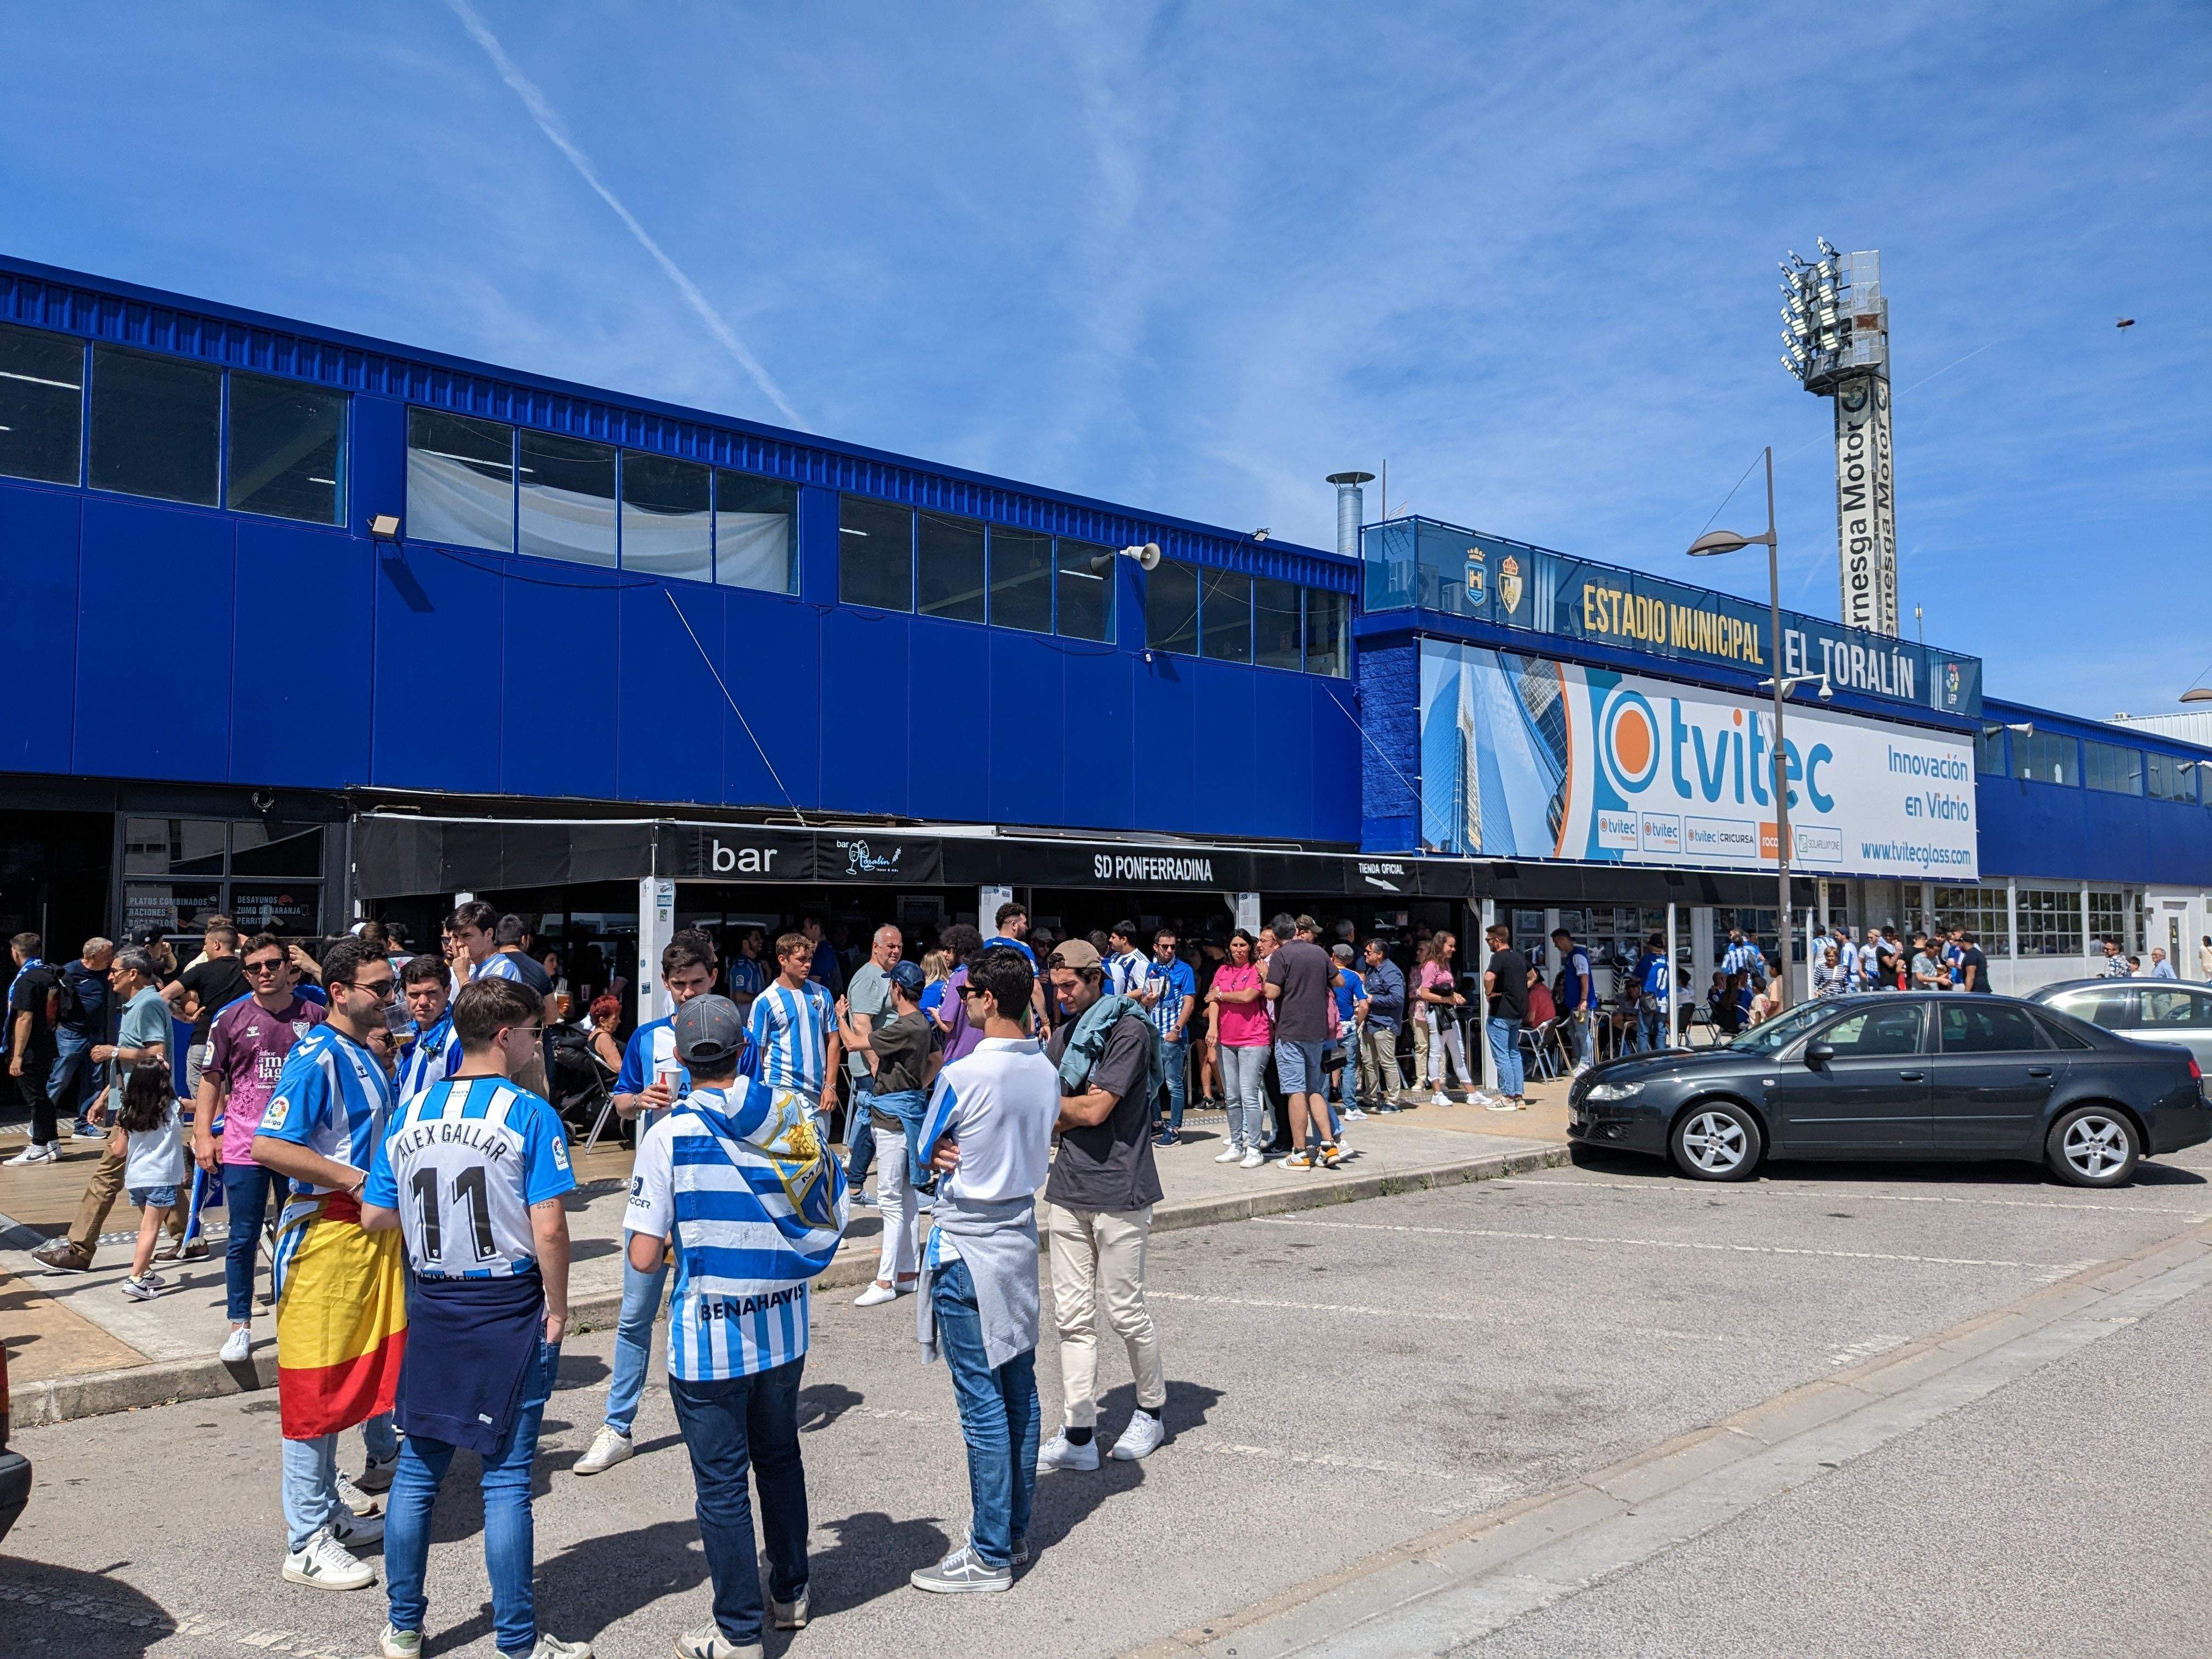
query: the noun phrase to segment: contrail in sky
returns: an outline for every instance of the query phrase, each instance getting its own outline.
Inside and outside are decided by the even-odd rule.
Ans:
[[[807,432],[811,430],[783,394],[771,375],[685,272],[672,259],[601,179],[589,158],[581,151],[539,88],[524,75],[468,0],[448,0],[449,5],[472,39],[484,50],[503,82],[516,94],[544,135],[563,154],[587,185],[604,201],[670,279],[717,342],[733,357],[791,426]]]

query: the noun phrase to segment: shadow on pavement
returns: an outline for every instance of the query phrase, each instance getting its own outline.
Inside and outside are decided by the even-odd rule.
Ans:
[[[174,1637],[177,1624],[159,1603],[132,1586],[110,1576],[117,1567],[95,1571],[80,1571],[0,1554],[0,1652],[15,1659],[46,1655],[63,1659],[133,1659]]]
[[[1747,1182],[1699,1182],[1720,1191],[1730,1186],[1756,1186],[1773,1176],[1844,1184],[1879,1182],[1935,1186],[1972,1184],[2112,1192],[2126,1188],[2073,1188],[2039,1164],[2025,1160],[1815,1159],[1778,1158],[1765,1162]],[[1655,1181],[1689,1181],[1668,1160],[1625,1151],[1577,1144],[1570,1147],[1570,1161],[1576,1169],[1615,1175],[1638,1175]],[[2209,1182],[2203,1171],[2147,1158],[2137,1165],[2130,1185],[2141,1188],[2203,1186]]]

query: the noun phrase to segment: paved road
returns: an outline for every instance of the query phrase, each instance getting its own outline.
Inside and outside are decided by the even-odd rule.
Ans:
[[[1048,1477],[1040,1491],[1035,1564],[1009,1596],[946,1601],[912,1594],[902,1581],[965,1525],[964,1471],[945,1374],[915,1359],[909,1304],[861,1311],[835,1297],[819,1310],[805,1397],[817,1620],[793,1654],[925,1649],[1110,1658],[1607,1464],[2212,1219],[2212,1159],[2200,1148],[2121,1194],[2077,1194],[2020,1170],[1794,1169],[1742,1188],[1698,1186],[1643,1164],[1568,1170],[1162,1237],[1152,1278],[1170,1376],[1170,1443],[1146,1464]],[[383,1616],[378,1592],[337,1597],[280,1583],[273,1400],[193,1404],[64,1425],[24,1437],[40,1481],[0,1581],[0,1654],[75,1656],[365,1653]],[[2027,1466],[2064,1480],[2004,1474],[1998,1431],[1936,1449],[1980,1418],[1966,1412],[1899,1442],[1894,1455],[1929,1458],[1896,1486],[1873,1456],[1744,1524],[1791,1547],[1743,1558],[1735,1595],[1833,1556],[1832,1627],[1911,1617],[1926,1653],[1997,1651],[1944,1643],[1957,1565],[1915,1571],[1911,1530],[1974,1536],[2002,1559],[2045,1525],[2088,1531],[2155,1468],[2160,1437],[2202,1396],[2203,1355],[2162,1336],[2171,1316],[2099,1344],[2076,1362],[2114,1384],[2149,1366],[2145,1386],[2093,1397],[2095,1458],[2040,1454]],[[686,1469],[664,1394],[648,1393],[636,1461],[588,1483],[566,1472],[590,1436],[610,1344],[603,1334],[572,1341],[551,1413],[538,1510],[542,1613],[549,1627],[613,1656],[655,1655],[707,1609]],[[1522,1621],[1561,1620],[1559,1651],[1595,1650],[1608,1619],[1657,1653],[1793,1650],[1744,1613],[1740,1648],[1697,1640],[1698,1585],[1670,1581],[1632,1620],[1601,1603],[1671,1556]],[[432,1652],[491,1654],[473,1494],[453,1491],[441,1508],[432,1576]],[[2078,1409],[2057,1365],[2021,1383],[2054,1425]],[[1917,1488],[1972,1468],[2010,1504]],[[1109,1356],[1108,1432],[1131,1404],[1126,1367]],[[2146,1510],[2177,1547],[2202,1538],[2179,1508]],[[1059,1386],[1049,1335],[1039,1371],[1049,1402]],[[1881,1598],[1853,1597],[1850,1584],[1887,1573]]]

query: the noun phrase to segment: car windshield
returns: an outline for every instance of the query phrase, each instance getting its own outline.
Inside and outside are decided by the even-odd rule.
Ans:
[[[1734,1052],[1771,1054],[1805,1033],[1817,1021],[1838,1011],[1832,1000],[1801,1004],[1777,1017],[1739,1033],[1722,1045]]]

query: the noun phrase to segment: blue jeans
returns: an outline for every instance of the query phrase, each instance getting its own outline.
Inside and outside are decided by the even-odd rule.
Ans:
[[[666,1259],[647,1273],[636,1269],[624,1255],[622,1300],[613,1352],[613,1364],[605,1419],[606,1425],[629,1435],[641,1400],[651,1356],[653,1327],[658,1316],[669,1272]]]
[[[94,1086],[103,1068],[89,1060],[90,1036],[57,1024],[53,1030],[58,1053],[48,1077],[47,1093],[58,1109],[71,1114],[75,1122],[84,1123],[87,1106],[94,1095]]]
[[[1179,1133],[1187,1101],[1188,1071],[1188,1039],[1187,1032],[1184,1036],[1172,1040],[1162,1039],[1163,1088],[1166,1097],[1166,1127],[1169,1133]]]
[[[939,1348],[951,1376],[967,1452],[972,1511],[971,1532],[976,1553],[988,1566],[1010,1567],[1013,1540],[1024,1536],[1030,1525],[1039,1441],[1040,1410],[1036,1384],[1034,1349],[1026,1350],[993,1370],[988,1363],[976,1295],[968,1266],[957,1259],[934,1269],[930,1282]]]
[[[270,1198],[279,1192],[283,1178],[257,1164],[224,1164],[222,1168],[224,1198],[229,1225],[225,1259],[228,1316],[234,1324],[251,1322],[259,1245]]]
[[[927,1091],[916,1090],[871,1092],[867,1101],[871,1110],[900,1120],[908,1158],[907,1183],[918,1187],[932,1179],[932,1171],[927,1168],[927,1150],[918,1147],[929,1097]],[[871,1121],[867,1143],[872,1153],[878,1134]],[[878,1200],[884,1194],[883,1179],[878,1176]]]
[[[747,1477],[749,1468],[759,1488],[763,1538],[769,1564],[769,1593],[780,1601],[793,1601],[808,1583],[807,1503],[798,1425],[798,1406],[803,1358],[752,1376],[700,1382],[671,1378],[670,1391],[694,1472],[696,1515],[713,1586],[714,1621],[726,1639],[740,1646],[761,1641],[763,1608]]]
[[[1646,1012],[1639,1003],[1638,1018],[1640,1049],[1656,1053],[1667,1046],[1662,1037],[1665,1024],[1664,1007]]]
[[[282,1457],[282,1495],[289,1551],[301,1550],[316,1533],[330,1524],[341,1505],[337,1486],[337,1449],[338,1437],[336,1433],[307,1439],[284,1439]],[[369,1418],[361,1426],[369,1458],[380,1462],[392,1458],[398,1449],[398,1440],[390,1413]]]
[[[502,1655],[528,1654],[538,1642],[533,1595],[534,1541],[531,1485],[543,1413],[555,1384],[561,1348],[541,1339],[507,1433],[494,1454],[481,1459],[484,1553],[491,1590],[496,1646]],[[422,1632],[427,1610],[424,1581],[434,1502],[456,1450],[453,1444],[411,1434],[404,1443],[388,1499],[384,1551],[391,1624],[400,1632]]]
[[[1590,1063],[1592,1042],[1591,1018],[1587,1011],[1575,1011],[1568,1015],[1566,1024],[1571,1045],[1574,1063],[1577,1067],[1586,1066]]]
[[[851,1079],[848,1114],[848,1153],[847,1164],[847,1185],[857,1195],[862,1192],[866,1177],[873,1162],[875,1147],[872,1121],[869,1115],[869,1103],[874,1093],[872,1076]]]
[[[1517,1019],[1491,1018],[1486,1022],[1486,1036],[1496,1068],[1499,1091],[1509,1097],[1521,1097],[1525,1091],[1524,1064],[1517,1044],[1522,1024]]]

